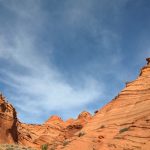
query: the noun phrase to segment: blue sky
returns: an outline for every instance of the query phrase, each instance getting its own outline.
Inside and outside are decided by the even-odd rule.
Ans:
[[[111,100],[125,86],[125,82],[135,79],[139,73],[140,68],[145,64],[145,58],[150,56],[150,1],[146,0],[59,0],[0,0],[0,89],[5,95],[9,102],[13,104],[17,110],[19,119],[24,122],[31,123],[43,123],[51,115],[55,114],[59,115],[64,119],[77,116],[82,110],[86,110],[92,113]]]

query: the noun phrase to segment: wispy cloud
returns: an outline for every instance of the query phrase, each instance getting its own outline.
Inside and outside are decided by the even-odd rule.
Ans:
[[[47,7],[46,3],[45,6],[41,0],[1,0],[0,3],[6,13],[7,20],[6,20],[4,26],[0,20],[0,68],[0,83],[3,84],[7,92],[8,99],[17,107],[20,119],[27,122],[40,122],[45,120],[51,113],[60,112],[65,119],[73,114],[77,114],[77,111],[84,109],[88,105],[102,97],[104,97],[104,93],[108,97],[115,94],[116,89],[113,84],[115,81],[119,82],[125,79],[125,78],[130,79],[133,73],[127,69],[129,67],[123,64],[124,58],[122,42],[123,35],[116,29],[116,27],[122,17],[122,11],[129,0],[116,0],[112,1],[108,0],[98,0],[94,1],[88,0],[75,0],[66,0],[62,3],[51,2],[55,6],[52,10]],[[63,73],[68,71],[67,69],[62,71],[53,60],[54,54],[55,51],[59,51],[56,47],[57,39],[61,41],[68,41],[68,45],[62,42],[65,45],[62,49],[70,48],[69,42],[71,41],[72,47],[77,47],[77,53],[87,54],[86,65],[82,68],[83,72],[76,70],[74,72],[73,79],[76,83],[68,81]],[[68,59],[68,64],[70,62],[67,54],[63,59]],[[49,1],[46,1],[47,5],[51,5]],[[95,59],[90,59],[92,54]],[[84,46],[80,47],[83,41]],[[45,39],[48,42],[45,44]],[[106,85],[109,84],[110,88]],[[44,119],[43,116],[47,116]],[[4,16],[3,20],[6,19]]]
[[[37,20],[36,16],[38,15],[41,16],[42,10],[40,10],[39,5],[30,3],[28,4],[29,8],[27,7],[24,8],[23,4],[19,7],[15,5],[17,3],[13,3],[10,5],[4,3],[5,7],[10,10],[23,20],[22,22],[16,20],[16,24],[17,28],[13,30],[17,31],[12,35],[11,40],[6,39],[4,35],[9,33],[3,33],[0,37],[0,59],[3,59],[3,61],[8,63],[8,66],[3,66],[0,73],[6,78],[1,78],[0,82],[6,85],[11,89],[11,92],[7,94],[9,98],[15,105],[20,111],[19,116],[22,120],[31,122],[30,116],[34,115],[34,119],[32,116],[32,122],[40,121],[39,117],[43,115],[43,113],[47,114],[53,111],[62,111],[80,108],[100,96],[102,90],[96,80],[89,76],[85,76],[83,81],[78,81],[82,83],[82,86],[76,87],[66,82],[62,75],[52,62],[47,61],[47,56],[42,55],[42,49],[36,49],[36,45],[35,38],[36,40],[36,35],[34,31],[34,25],[39,23],[42,21]],[[27,19],[30,22],[29,26],[23,25]],[[48,49],[48,51],[53,51],[52,49]],[[38,26],[39,31],[41,27]],[[29,33],[31,29],[33,32]],[[12,63],[14,68],[12,70]]]
[[[15,104],[19,109],[24,111],[24,113],[28,113],[28,115],[36,113],[42,113],[38,115],[42,115],[43,111],[42,112],[39,110],[44,110],[44,112],[48,112],[52,111],[70,109],[74,108],[81,107],[101,95],[101,90],[99,86],[95,80],[90,77],[86,76],[84,81],[80,81],[85,86],[81,87],[78,87],[79,89],[74,88],[73,85],[68,84],[62,77],[60,72],[53,67],[53,64],[46,64],[44,60],[40,56],[40,54],[36,54],[36,50],[29,44],[33,45],[28,41],[28,35],[25,39],[20,38],[15,41],[14,46],[9,47],[8,45],[4,45],[5,52],[1,53],[0,57],[4,59],[10,63],[16,63],[15,67],[20,66],[26,68],[26,74],[19,74],[13,70],[10,70],[6,68],[1,68],[1,74],[5,75],[5,79],[1,79],[1,81],[9,86],[13,89],[12,93],[9,93],[10,98],[12,97],[14,98],[10,100],[15,100],[16,102]],[[24,45],[20,45],[20,41]],[[9,57],[3,57],[7,55]],[[33,118],[36,120],[39,118]],[[30,116],[27,116],[27,118],[26,119]],[[24,119],[26,118],[21,118]]]

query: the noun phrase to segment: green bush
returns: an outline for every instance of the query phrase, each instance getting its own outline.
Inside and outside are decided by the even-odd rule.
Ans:
[[[124,128],[120,129],[119,133],[122,133],[129,130],[129,128]]]
[[[31,147],[25,147],[21,145],[13,144],[1,144],[0,146],[0,150],[37,150]]]
[[[5,149],[7,150],[14,150],[14,148],[10,147],[8,148]]]
[[[63,142],[63,146],[65,146],[69,144],[69,141],[64,140],[66,141]]]
[[[48,149],[48,145],[46,144],[45,144],[41,146],[41,149],[43,150],[47,150]]]

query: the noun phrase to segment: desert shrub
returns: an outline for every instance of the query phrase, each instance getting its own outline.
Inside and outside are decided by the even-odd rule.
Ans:
[[[129,130],[129,128],[124,128],[120,129],[119,133],[122,133]]]
[[[0,146],[0,150],[37,150],[31,147],[24,147],[20,145],[14,144],[1,144]]]
[[[81,131],[83,132],[79,132],[78,137],[84,136],[85,134],[85,132]]]
[[[114,139],[122,139],[122,137],[116,136],[115,135]]]
[[[48,149],[48,145],[46,144],[45,144],[41,146],[41,149],[43,150],[47,150]]]
[[[8,147],[10,148],[6,148],[6,150],[14,150],[14,148]]]
[[[63,146],[65,146],[69,144],[69,141],[65,140],[63,143]]]
[[[13,145],[6,144],[2,145],[3,149],[8,150],[14,150],[14,145]]]

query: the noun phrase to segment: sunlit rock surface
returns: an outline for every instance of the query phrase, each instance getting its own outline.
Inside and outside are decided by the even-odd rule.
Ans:
[[[150,57],[147,60],[147,65],[141,69],[139,77],[134,81],[127,83],[126,87],[109,103],[97,112],[96,114],[90,121],[81,131],[85,134],[81,137],[77,137],[70,142],[64,149],[67,150],[75,150],[79,149],[86,150],[149,150],[150,148]]]

